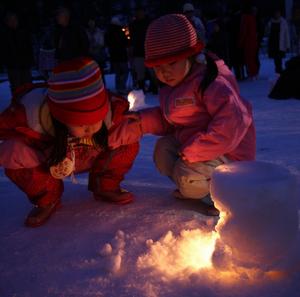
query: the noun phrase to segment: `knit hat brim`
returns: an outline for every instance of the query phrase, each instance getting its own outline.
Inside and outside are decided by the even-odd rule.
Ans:
[[[109,109],[109,102],[107,98],[108,94],[105,92],[101,92],[100,94],[96,94],[92,98],[85,100],[85,109],[76,106],[76,102],[73,102],[71,106],[69,103],[64,104],[62,103],[58,105],[54,102],[48,98],[47,102],[53,116],[55,118],[62,123],[68,125],[74,126],[87,125],[91,125],[97,123],[105,118],[107,113]],[[95,99],[96,96],[98,96],[99,100]],[[78,105],[83,103],[79,102],[78,101]],[[95,102],[99,103],[95,106]],[[106,97],[104,100],[103,96]]]
[[[184,50],[176,53],[173,53],[169,55],[160,56],[156,57],[152,57],[151,59],[146,59],[144,63],[149,68],[161,65],[170,63],[184,59],[192,56],[197,54],[201,52],[205,46],[205,44],[199,40],[195,45]]]

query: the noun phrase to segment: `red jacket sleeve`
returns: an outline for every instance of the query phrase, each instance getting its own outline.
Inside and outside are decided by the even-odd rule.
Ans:
[[[27,127],[27,124],[25,110],[22,104],[12,104],[0,114],[0,139],[2,140],[15,137],[20,134],[17,132],[17,128],[20,127]]]
[[[52,140],[51,136],[42,134],[28,127],[26,114],[25,109],[23,105],[18,103],[13,103],[5,110],[0,114],[0,140],[13,139],[17,139],[22,141],[31,146],[35,146],[37,148],[43,149]]]
[[[141,125],[143,134],[147,134],[148,133],[158,135],[165,135],[171,132],[173,128],[172,127],[165,119],[163,115],[160,107],[152,107],[154,108],[149,108],[139,111],[141,118]]]

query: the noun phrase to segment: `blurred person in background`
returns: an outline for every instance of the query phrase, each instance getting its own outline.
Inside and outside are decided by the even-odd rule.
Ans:
[[[34,60],[33,56],[32,41],[31,34],[25,29],[21,28],[17,14],[14,12],[7,12],[4,18],[4,22],[5,26],[2,34],[1,41],[1,53],[2,63],[6,68],[10,84],[10,88],[12,93],[16,90],[16,88],[26,83],[31,83],[32,79],[31,72],[31,68],[33,65]]]
[[[275,67],[275,72],[279,74],[283,71],[282,60],[284,57],[286,52],[290,47],[290,40],[288,24],[286,20],[282,17],[280,9],[276,9],[273,14],[273,16],[269,22],[267,27],[268,41],[268,53],[269,57],[273,59]]]
[[[104,40],[105,36],[105,32],[97,26],[95,17],[90,17],[88,20],[86,32],[88,37],[89,43],[89,56],[95,60],[98,64],[102,72],[103,73],[104,73],[105,63],[106,58],[105,49],[105,44]],[[103,80],[105,84],[104,76],[103,74]]]
[[[206,32],[205,27],[203,23],[200,18],[195,15],[195,9],[192,3],[185,3],[183,6],[183,13],[188,19],[191,22],[195,29],[196,30],[197,36],[200,40],[204,40],[205,42],[205,38]]]
[[[259,46],[258,44],[258,40],[257,25],[256,16],[254,12],[254,8],[250,5],[246,5],[242,13],[241,18],[240,31],[238,44],[242,51],[243,57],[246,67],[248,78],[250,80],[256,80],[258,75],[259,67],[257,56]]]
[[[61,61],[68,60],[78,57],[84,56],[88,56],[89,52],[89,43],[87,35],[84,29],[80,26],[74,23],[71,18],[71,13],[69,9],[65,7],[59,7],[56,13],[56,17],[57,27],[55,33],[55,39],[56,57],[59,62]]]
[[[40,41],[39,55],[39,59],[38,66],[40,72],[44,79],[47,80],[52,70],[56,65],[55,51],[54,32],[54,28],[53,23],[49,25],[42,28],[42,33]]]
[[[137,7],[135,11],[135,19],[131,22],[129,26],[132,61],[132,65],[134,74],[134,81],[135,79],[134,85],[136,88],[141,89],[145,92],[145,79],[146,69],[144,63],[144,55],[145,57],[144,45],[146,34],[147,29],[149,24],[149,19],[146,17],[144,9],[141,7]]]
[[[125,27],[119,15],[112,16],[112,18],[105,35],[105,43],[108,48],[109,53],[109,57],[112,71],[115,73],[115,87],[116,91],[120,94],[127,94],[127,82],[129,73],[128,60],[128,51],[129,41],[125,33],[126,31]]]
[[[240,6],[236,4],[231,7],[231,10],[229,14],[228,25],[228,32],[229,60],[229,67],[233,69],[235,76],[239,81],[244,80],[245,76],[244,69],[244,62],[242,49],[239,46],[240,25],[241,23],[241,13]]]

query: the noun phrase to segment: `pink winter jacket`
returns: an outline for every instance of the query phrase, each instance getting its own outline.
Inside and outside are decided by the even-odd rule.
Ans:
[[[208,161],[224,156],[231,160],[251,160],[255,159],[255,149],[256,143],[251,104],[241,98],[237,83],[233,75],[222,60],[216,61],[219,73],[215,81],[211,83],[204,93],[203,98],[201,94],[200,85],[205,69],[204,65],[198,64],[194,65],[189,75],[180,84],[175,87],[171,87],[167,86],[161,89],[159,96],[160,100],[160,107],[151,108],[140,111],[141,119],[142,132],[160,135],[172,134],[181,145],[179,152],[190,162]]]

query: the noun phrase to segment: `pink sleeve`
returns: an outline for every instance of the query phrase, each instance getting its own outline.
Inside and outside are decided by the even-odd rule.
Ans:
[[[131,144],[138,142],[143,135],[148,133],[158,135],[164,135],[172,131],[172,127],[164,118],[159,107],[154,107],[141,110],[138,112],[140,116],[140,120],[124,119],[121,123],[110,129],[109,133],[109,137],[108,144],[110,148],[114,149],[122,145],[126,145]]]
[[[186,141],[181,148],[181,152],[186,159],[190,162],[195,162],[212,160],[232,151],[237,147],[247,133],[248,129],[252,122],[252,115],[251,113],[240,99],[239,95],[224,86],[225,87],[217,88],[213,87],[208,89],[204,101],[208,112],[212,119],[206,132],[198,132]],[[211,91],[214,89],[218,89],[215,91]]]
[[[144,134],[151,133],[149,134],[160,135],[164,135],[172,131],[172,127],[165,119],[160,108],[161,107],[152,107],[154,108],[149,108],[142,110],[139,111],[141,119],[141,125],[143,133]]]

